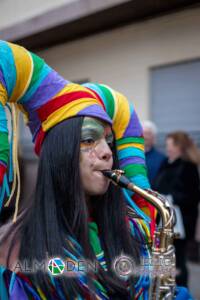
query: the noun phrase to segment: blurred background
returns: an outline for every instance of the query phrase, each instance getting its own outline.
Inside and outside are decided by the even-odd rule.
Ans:
[[[133,1],[119,0],[34,0],[0,0],[0,39],[6,40],[18,43],[41,56],[54,68],[67,79],[78,83],[89,81],[104,83],[124,93],[134,105],[141,120],[152,120],[156,125],[158,130],[156,144],[158,149],[165,153],[165,138],[168,133],[177,130],[183,130],[189,134],[198,146],[200,146],[200,38],[199,30],[200,26],[200,1],[184,0],[137,0]],[[22,197],[27,196],[33,192],[37,167],[37,159],[34,153],[29,133],[21,118],[20,125],[20,155],[23,185]],[[199,286],[200,270],[199,248],[197,248],[197,257],[192,261],[188,259],[188,266],[190,271],[189,286],[195,298],[200,300],[200,290]],[[199,246],[200,236],[200,221],[198,220],[195,240]]]

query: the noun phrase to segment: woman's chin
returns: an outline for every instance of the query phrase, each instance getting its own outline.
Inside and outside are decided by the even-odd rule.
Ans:
[[[97,184],[97,183],[90,188],[87,192],[88,195],[93,196],[99,196],[104,195],[107,191],[109,186],[109,182],[107,182],[103,184]]]
[[[110,180],[103,175],[100,171],[94,171],[91,176],[87,178],[87,185],[83,186],[85,191],[87,195],[92,196],[99,196],[103,195],[107,192],[110,182]]]

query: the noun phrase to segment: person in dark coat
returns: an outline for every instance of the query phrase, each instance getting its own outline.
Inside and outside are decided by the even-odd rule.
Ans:
[[[173,200],[173,204],[179,206],[182,217],[185,233],[185,237],[175,241],[176,254],[177,260],[177,268],[179,272],[177,276],[177,283],[181,285],[187,285],[188,277],[188,271],[186,265],[186,248],[187,242],[194,239],[198,215],[198,205],[200,198],[200,190],[199,188],[200,182],[198,170],[198,166],[200,159],[199,151],[190,137],[185,132],[177,131],[167,135],[166,142],[166,149],[168,157],[162,166],[156,178],[154,188],[160,193],[166,195],[171,195]]]
[[[147,174],[152,188],[154,188],[154,181],[157,175],[162,164],[166,158],[166,156],[161,152],[157,150],[155,144],[156,144],[156,140],[157,130],[156,125],[152,122],[148,120],[147,120],[142,123],[145,146],[145,155],[147,170]]]

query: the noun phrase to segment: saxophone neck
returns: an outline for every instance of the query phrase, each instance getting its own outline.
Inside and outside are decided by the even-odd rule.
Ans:
[[[145,190],[132,183],[126,176],[124,176],[125,172],[121,170],[102,170],[103,175],[110,179],[112,183],[113,183],[120,186],[120,187],[128,189],[134,192],[142,197],[153,206],[157,209],[161,217],[162,223],[162,228],[164,229],[171,228],[171,222],[174,222],[174,216],[173,211],[167,200],[159,194],[153,191],[149,190]]]

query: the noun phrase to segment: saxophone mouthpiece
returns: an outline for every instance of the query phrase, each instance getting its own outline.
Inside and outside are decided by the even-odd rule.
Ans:
[[[112,179],[112,175],[113,171],[111,170],[101,170],[101,171],[105,177],[110,178],[108,179]]]
[[[124,171],[120,170],[101,170],[101,171],[105,177],[109,178],[113,183],[122,187],[127,187],[129,183],[129,180],[123,175],[124,173]]]

